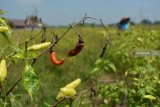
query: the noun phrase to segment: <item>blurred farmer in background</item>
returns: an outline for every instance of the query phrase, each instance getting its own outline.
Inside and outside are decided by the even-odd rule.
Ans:
[[[129,17],[126,17],[122,18],[118,24],[119,29],[123,30],[127,30],[129,28],[129,24],[130,18]]]

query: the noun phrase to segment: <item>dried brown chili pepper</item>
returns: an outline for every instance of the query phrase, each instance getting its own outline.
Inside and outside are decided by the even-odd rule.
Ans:
[[[76,55],[79,54],[84,46],[84,41],[81,39],[79,39],[77,44],[76,47],[68,52],[68,56],[72,56],[71,57]]]

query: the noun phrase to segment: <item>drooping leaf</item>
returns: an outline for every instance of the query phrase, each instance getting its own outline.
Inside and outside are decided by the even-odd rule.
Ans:
[[[32,96],[38,91],[39,87],[39,78],[32,66],[28,64],[27,63],[22,74],[22,81],[25,88],[28,92],[31,97],[32,100]]]
[[[108,67],[109,67],[114,71],[112,72],[116,72],[116,69],[115,65],[110,63],[109,65],[108,63]]]

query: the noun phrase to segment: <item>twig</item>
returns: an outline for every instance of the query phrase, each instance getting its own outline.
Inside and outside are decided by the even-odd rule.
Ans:
[[[63,98],[59,100],[55,103],[54,103],[52,107],[55,107],[64,100],[66,99],[64,96]]]
[[[106,49],[109,45],[111,40],[111,35],[109,35],[106,40],[106,42],[100,54],[100,57],[103,57],[104,53],[105,53]]]
[[[81,107],[82,101],[84,99],[81,98],[79,105],[79,107]]]
[[[27,57],[27,46],[28,42],[26,40],[25,42],[25,50],[24,55],[26,59]]]
[[[70,98],[69,99],[69,107],[72,107],[73,100]]]
[[[19,78],[16,82],[10,89],[6,94],[6,98],[9,94],[15,87],[22,79],[22,78],[23,77]],[[3,100],[4,100],[4,99],[3,98]]]
[[[78,34],[79,39],[83,40],[80,34],[75,28],[76,27],[72,26],[73,30]]]

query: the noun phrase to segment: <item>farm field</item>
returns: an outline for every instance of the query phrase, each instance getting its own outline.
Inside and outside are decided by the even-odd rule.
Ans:
[[[76,28],[81,35],[84,41],[84,47],[81,52],[77,55],[73,57],[66,56],[70,49],[74,48],[77,42],[77,35],[74,30],[70,30],[55,46],[56,56],[58,60],[65,58],[64,63],[60,66],[53,65],[50,59],[50,54],[51,53],[47,52],[40,57],[33,66],[38,76],[40,82],[39,89],[35,94],[32,101],[29,95],[25,89],[22,82],[19,83],[12,92],[8,95],[0,106],[13,107],[50,107],[57,102],[56,97],[60,89],[75,79],[80,78],[81,82],[76,89],[77,93],[80,92],[75,99],[73,97],[73,102],[67,99],[58,104],[57,107],[69,107],[70,103],[74,107],[118,107],[123,106],[134,107],[132,106],[141,107],[159,107],[160,105],[160,59],[160,25],[136,25],[131,27],[125,31],[120,31],[119,29],[112,27],[107,28],[111,34],[111,39],[109,47],[107,47],[106,51],[103,57],[101,59],[99,56],[104,46],[108,35],[102,27],[85,27],[78,26]],[[25,42],[26,39],[38,34],[39,30],[37,29],[33,31],[25,29],[19,30],[13,30],[13,34],[10,39],[12,44],[11,46],[4,37],[0,35],[0,48],[1,50],[0,59],[6,57],[15,50],[18,50],[17,44]],[[10,57],[6,60],[11,63],[8,68],[8,74],[5,86],[5,91],[7,92],[20,76],[25,67],[25,63],[24,59],[14,56],[15,57]],[[53,30],[60,37],[68,28],[57,28],[48,28],[46,32],[46,41],[51,41],[53,37]],[[27,44],[29,46],[40,43],[41,41],[41,35],[38,35],[35,39]],[[38,54],[44,50],[36,52],[34,56],[38,55]],[[33,59],[29,59],[28,62],[31,63]],[[24,47],[23,43],[20,47]],[[5,92],[1,93],[4,94]]]

